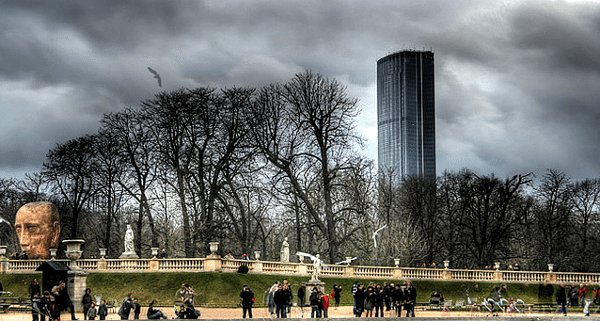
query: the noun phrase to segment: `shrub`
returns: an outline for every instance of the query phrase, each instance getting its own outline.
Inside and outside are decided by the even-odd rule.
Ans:
[[[238,268],[237,273],[241,273],[246,274],[249,272],[249,269],[247,265],[244,264],[242,265]]]

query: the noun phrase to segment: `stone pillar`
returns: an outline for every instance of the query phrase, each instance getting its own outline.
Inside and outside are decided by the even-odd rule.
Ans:
[[[107,262],[105,258],[103,257],[99,259],[97,263],[97,269],[100,271],[106,271],[107,269]]]
[[[155,256],[149,262],[149,270],[152,271],[158,271],[160,267],[160,263],[159,259]]]
[[[343,276],[346,277],[354,277],[354,266],[348,265],[344,267],[344,272]]]
[[[398,267],[394,269],[393,278],[396,279],[402,279],[403,277],[403,269],[400,267]]]
[[[221,259],[217,254],[216,257],[211,254],[206,258],[204,260],[204,271],[221,271],[222,269],[222,261]]]
[[[76,271],[71,271],[68,271],[68,273],[66,285],[67,289],[73,303],[76,312],[82,312],[82,305],[81,301],[87,287],[86,283],[88,274],[80,270]]]
[[[262,273],[263,271],[263,265],[262,261],[256,261],[254,264],[253,272],[258,273]]]
[[[308,275],[308,265],[303,263],[299,263],[298,270],[298,274],[302,276],[303,275]]]

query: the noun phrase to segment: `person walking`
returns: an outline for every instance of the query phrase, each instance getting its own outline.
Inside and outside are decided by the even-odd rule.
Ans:
[[[67,289],[65,281],[61,280],[57,286],[53,287],[52,292],[54,294],[58,308],[59,313],[67,309],[70,309],[71,317],[72,320],[78,320],[75,315],[75,309]]]
[[[411,281],[406,281],[405,298],[405,303],[404,307],[406,311],[406,317],[415,317],[414,308],[416,302],[417,292],[416,288],[413,286]]]
[[[87,312],[90,307],[92,302],[93,302],[93,299],[91,295],[91,290],[90,288],[86,288],[85,293],[82,298],[82,303],[84,318],[84,320],[87,320],[88,314]]]
[[[241,303],[243,311],[243,318],[246,318],[247,313],[249,318],[253,318],[252,311],[252,307],[254,303],[255,299],[254,294],[251,290],[247,285],[244,285],[242,290],[240,294],[240,297],[242,301]]]
[[[558,306],[558,311],[557,309],[556,313],[560,313],[562,312],[566,317],[567,315],[567,298],[566,294],[565,285],[564,283],[561,283],[556,293],[556,302]]]

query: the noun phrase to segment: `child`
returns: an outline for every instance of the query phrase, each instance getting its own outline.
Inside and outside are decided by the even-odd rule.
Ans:
[[[39,295],[36,293],[34,293],[34,294],[31,301],[32,303],[32,319],[33,321],[37,321],[39,320],[40,308],[40,302]]]
[[[107,309],[105,300],[103,299],[100,304],[98,310],[98,315],[100,320],[105,320],[105,319],[107,315]]]
[[[92,301],[88,310],[87,313],[88,320],[95,320],[96,314],[97,316],[97,311],[95,307],[95,303],[96,302]]]

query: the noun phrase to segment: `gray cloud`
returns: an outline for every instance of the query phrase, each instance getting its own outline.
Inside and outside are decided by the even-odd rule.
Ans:
[[[359,97],[363,115],[358,121],[358,129],[369,138],[366,151],[368,158],[376,158],[376,109],[375,102],[376,60],[393,51],[406,48],[433,49],[436,55],[438,140],[438,171],[470,168],[476,171],[503,176],[532,171],[540,173],[547,168],[559,168],[576,178],[597,177],[600,170],[599,116],[600,86],[600,37],[600,4],[557,1],[398,1],[247,1],[136,1],[5,1],[0,4],[0,90],[4,93],[0,98],[2,138],[0,142],[0,173],[24,172],[40,167],[48,150],[58,143],[95,130],[102,115],[149,98],[160,89],[146,68],[150,66],[161,74],[164,89],[200,86],[257,86],[288,80],[294,73],[308,69],[346,82],[350,94]]]

